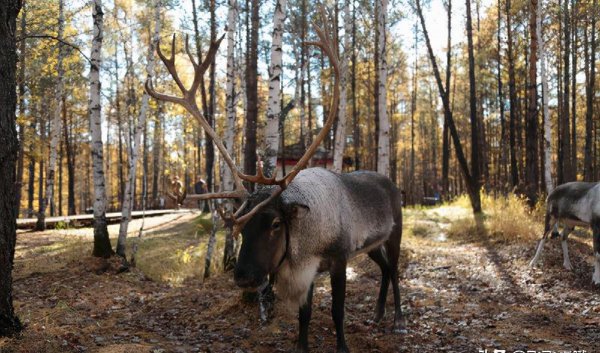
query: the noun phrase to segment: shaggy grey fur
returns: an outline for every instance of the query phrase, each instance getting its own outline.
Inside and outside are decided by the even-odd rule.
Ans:
[[[558,235],[558,227],[559,223],[564,226],[561,236],[561,243],[563,251],[563,266],[570,271],[572,268],[568,253],[567,240],[569,234],[575,226],[591,226],[593,233],[594,240],[595,268],[592,280],[596,284],[600,284],[600,183],[578,182],[571,182],[560,185],[551,192],[546,201],[546,210],[545,231],[543,236],[538,245],[535,256],[530,263],[530,266],[534,266],[540,258],[544,244],[551,231],[554,237]]]
[[[326,260],[333,253],[351,258],[359,253],[366,252],[379,246],[387,240],[395,224],[400,222],[400,193],[389,179],[375,172],[357,172],[345,174],[339,174],[320,168],[310,168],[299,173],[281,196],[281,201],[284,205],[299,204],[308,208],[306,214],[293,220],[290,225],[289,252],[277,275],[276,287],[281,297],[289,303],[288,307],[295,309],[305,303],[307,294],[316,274],[320,270],[328,270]]]

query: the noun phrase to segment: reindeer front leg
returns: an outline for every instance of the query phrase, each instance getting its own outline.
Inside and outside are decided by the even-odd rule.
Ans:
[[[346,344],[344,333],[344,308],[346,289],[346,267],[347,263],[346,259],[335,260],[330,270],[332,293],[332,315],[336,330],[337,348],[337,353],[349,353],[349,350]]]
[[[593,284],[600,284],[600,218],[593,218],[591,223],[591,227],[593,232],[593,245],[595,258],[593,280]]]
[[[296,347],[296,352],[301,353],[306,353],[309,351],[308,340],[308,331],[312,313],[312,304],[313,290],[314,284],[311,284],[307,297],[306,303],[301,306],[299,310],[299,336],[298,341]]]

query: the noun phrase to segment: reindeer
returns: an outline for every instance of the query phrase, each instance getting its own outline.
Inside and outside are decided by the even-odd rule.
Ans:
[[[223,216],[232,225],[235,235],[241,232],[243,241],[234,273],[235,284],[243,288],[256,288],[263,283],[268,275],[276,275],[275,288],[288,307],[299,311],[299,336],[296,347],[299,352],[308,352],[308,327],[310,319],[314,279],[318,271],[329,271],[332,285],[332,314],[335,325],[338,352],[349,352],[344,335],[344,310],[347,262],[354,256],[364,252],[379,265],[382,274],[381,285],[376,307],[375,321],[379,322],[384,315],[388,287],[392,284],[395,305],[394,328],[397,332],[405,329],[405,321],[401,312],[398,278],[398,262],[402,230],[401,195],[397,187],[386,177],[373,172],[363,171],[346,174],[340,174],[319,168],[304,169],[331,128],[336,116],[340,93],[338,60],[336,52],[337,44],[332,38],[330,29],[314,26],[320,41],[304,43],[318,47],[327,55],[335,73],[334,92],[329,113],[323,128],[294,168],[279,180],[275,171],[272,176],[265,176],[262,163],[259,161],[256,175],[245,175],[238,170],[219,137],[200,113],[195,100],[196,91],[208,66],[215,54],[223,37],[212,43],[204,61],[197,63],[191,54],[186,39],[186,51],[194,68],[194,77],[190,89],[185,88],[174,67],[175,36],[171,45],[171,58],[166,58],[158,45],[157,52],[183,95],[182,97],[171,96],[156,92],[151,81],[146,81],[145,90],[156,99],[176,103],[187,109],[211,137],[233,175],[235,190],[199,195],[194,195],[193,199],[210,199],[221,198],[236,199],[243,202],[236,212]],[[263,185],[252,194],[244,187],[243,181]]]
[[[559,236],[558,227],[560,222],[563,226],[562,234],[560,234],[563,253],[563,266],[568,270],[572,270],[572,266],[570,261],[567,244],[568,235],[571,233],[575,226],[591,227],[593,234],[593,245],[595,257],[594,265],[595,269],[592,279],[594,284],[600,284],[600,183],[580,182],[570,182],[561,185],[554,189],[549,195],[546,201],[546,206],[545,227],[544,234],[537,247],[536,253],[529,265],[533,267],[538,261],[541,255],[544,244],[550,234],[555,238]]]

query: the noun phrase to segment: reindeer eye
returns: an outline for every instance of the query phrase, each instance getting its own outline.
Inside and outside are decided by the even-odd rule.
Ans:
[[[272,229],[275,230],[279,230],[281,226],[281,223],[279,219],[278,218],[274,220],[272,224]]]

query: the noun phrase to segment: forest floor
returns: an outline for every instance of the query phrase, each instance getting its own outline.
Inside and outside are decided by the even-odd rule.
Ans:
[[[569,242],[574,271],[563,270],[559,240],[549,242],[538,268],[528,268],[541,229],[538,223],[529,234],[508,238],[491,229],[493,216],[476,225],[468,208],[457,204],[432,208],[406,210],[400,267],[402,306],[408,322],[408,334],[392,333],[392,295],[388,295],[387,315],[379,324],[371,323],[380,277],[378,268],[364,255],[353,259],[348,270],[346,306],[346,336],[352,352],[478,352],[484,350],[572,352],[576,351],[597,352],[600,339],[600,290],[592,285],[591,238],[586,231],[575,231]],[[132,242],[138,242],[137,267],[122,274],[94,272],[93,260],[88,257],[91,249],[91,229],[19,232],[14,281],[16,309],[27,329],[17,338],[0,339],[0,353],[81,352],[117,353],[206,352],[259,353],[292,351],[297,329],[296,315],[278,306],[275,318],[269,325],[259,326],[257,304],[241,302],[241,291],[234,286],[231,273],[217,273],[206,281],[201,280],[209,221],[193,213],[157,217],[146,220],[147,231],[140,240],[135,237],[140,220],[132,222]],[[317,277],[309,339],[312,352],[335,352],[335,335],[330,314],[331,297],[328,276]],[[519,226],[519,220],[506,215],[503,222]],[[117,234],[117,226],[111,226],[111,234]]]

